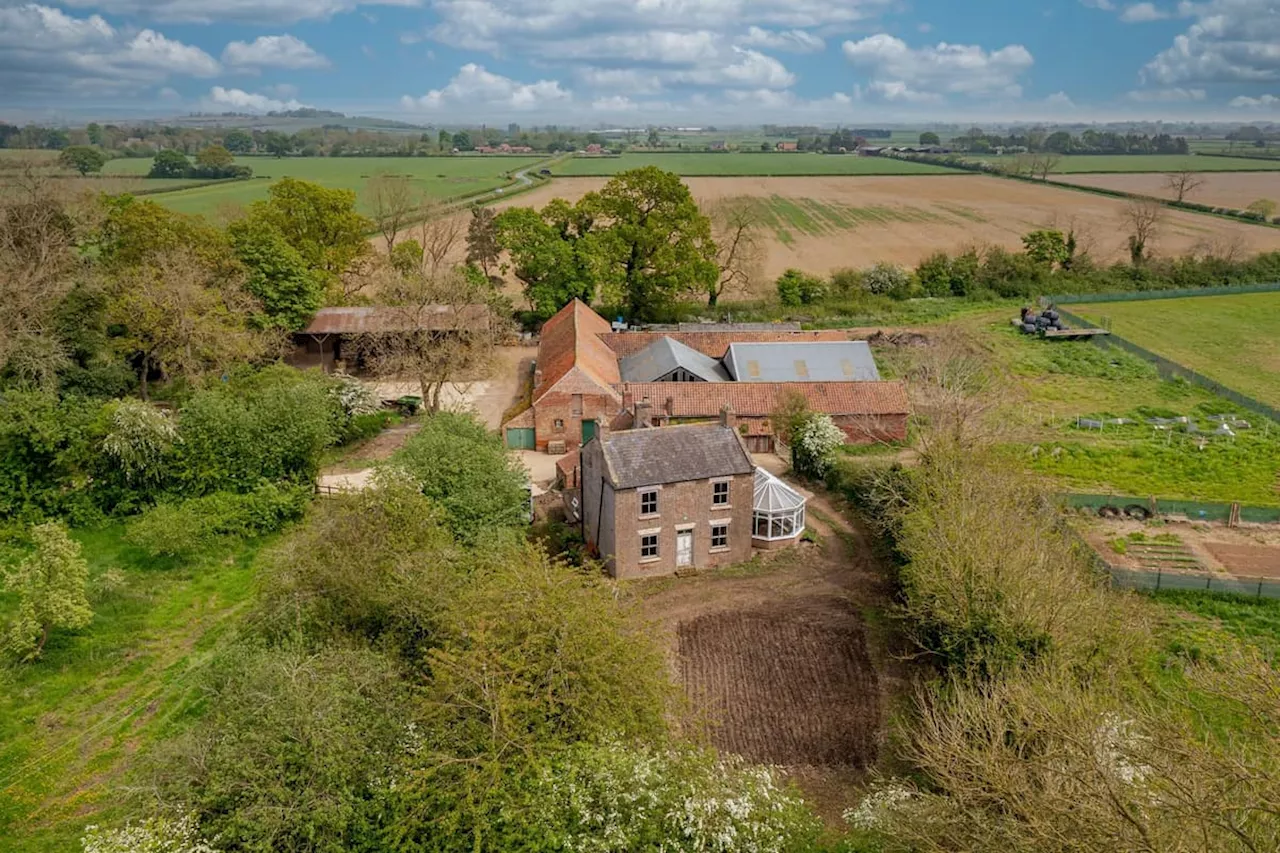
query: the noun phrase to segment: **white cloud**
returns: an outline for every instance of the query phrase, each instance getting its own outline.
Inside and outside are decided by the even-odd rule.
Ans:
[[[425,0],[62,0],[62,5],[95,8],[107,13],[144,17],[156,20],[190,23],[212,23],[224,21],[267,23],[292,23],[304,20],[327,19],[337,14],[352,11],[361,6],[393,6],[412,7],[424,5]]]
[[[672,80],[710,86],[721,85],[749,88],[772,89],[785,89],[796,83],[796,78],[779,60],[756,51],[735,46],[731,49],[736,59],[726,64],[707,67],[671,75]]]
[[[576,77],[587,89],[613,92],[631,95],[636,94],[654,94],[660,92],[664,86],[661,76],[649,70],[638,68],[627,68],[619,69],[587,66],[577,70]]]
[[[1094,8],[1106,11],[1112,11],[1115,9],[1115,5],[1109,0],[1079,0],[1083,5],[1090,8]]]
[[[1280,5],[1274,0],[1209,0],[1203,3],[1182,2],[1178,8],[1179,14],[1196,19],[1186,32],[1175,37],[1173,44],[1155,57],[1143,68],[1141,75],[1144,82],[1165,85],[1193,83],[1251,82],[1280,80]]]
[[[1229,103],[1230,107],[1238,109],[1252,109],[1252,110],[1280,108],[1280,97],[1269,94],[1264,94],[1258,97],[1240,96],[1232,99]]]
[[[91,96],[133,93],[165,82],[172,76],[212,77],[222,71],[219,62],[201,49],[166,37],[150,28],[132,32],[113,27],[98,15],[79,19],[58,9],[32,4],[15,7],[0,6],[0,89],[9,99],[68,93]]]
[[[804,30],[795,29],[780,31],[772,31],[753,25],[748,28],[748,32],[737,40],[740,45],[790,51],[802,53],[811,53],[824,51],[826,45],[823,39]]]
[[[1128,23],[1140,23],[1161,20],[1171,17],[1171,13],[1160,9],[1150,2],[1140,2],[1126,7],[1120,16],[1120,21]]]
[[[962,94],[972,96],[1020,96],[1022,91],[1017,79],[1033,65],[1034,59],[1025,47],[1014,44],[989,53],[977,45],[954,45],[945,43],[914,49],[901,40],[886,34],[877,34],[858,41],[846,41],[843,46],[844,55],[852,63],[869,69],[873,80],[864,90],[889,100],[924,102],[946,94]]]
[[[458,74],[443,88],[430,91],[419,99],[404,95],[401,102],[405,109],[413,111],[435,111],[447,107],[464,111],[495,107],[517,110],[529,110],[572,101],[572,93],[561,87],[559,81],[543,80],[532,83],[523,83],[489,72],[482,66],[471,62],[460,68]]]
[[[1180,103],[1204,101],[1208,95],[1204,89],[1173,88],[1129,91],[1125,96],[1127,100],[1142,103]]]
[[[329,67],[330,61],[303,41],[289,34],[274,36],[261,36],[252,42],[234,41],[228,44],[222,53],[222,60],[226,65],[241,69],[256,69],[270,67],[290,69],[312,69]]]
[[[940,94],[914,89],[905,82],[901,81],[874,81],[865,87],[855,88],[855,92],[860,98],[873,97],[892,102],[911,104],[926,104],[943,102],[943,98]]]
[[[1050,95],[1045,98],[1045,104],[1050,106],[1068,109],[1072,109],[1076,106],[1072,98],[1063,91],[1059,91]]]
[[[611,96],[594,100],[591,104],[592,110],[600,112],[609,112],[613,113],[622,112],[633,112],[640,108],[638,104],[627,97],[623,96]]]
[[[223,111],[260,113],[286,111],[304,108],[306,105],[296,100],[281,100],[262,94],[248,92],[235,88],[228,89],[220,86],[214,86],[202,101],[202,109],[211,112]]]

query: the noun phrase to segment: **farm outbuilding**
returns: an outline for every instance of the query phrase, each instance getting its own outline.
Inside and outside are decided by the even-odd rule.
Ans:
[[[424,332],[434,335],[461,335],[488,329],[491,314],[485,305],[466,305],[458,307],[443,305],[420,306],[374,306],[321,308],[314,316],[306,328],[293,334],[295,351],[289,360],[295,366],[305,368],[320,367],[326,372],[333,372],[339,365],[352,369],[357,368],[358,354],[353,346],[355,339],[363,335],[414,334]]]

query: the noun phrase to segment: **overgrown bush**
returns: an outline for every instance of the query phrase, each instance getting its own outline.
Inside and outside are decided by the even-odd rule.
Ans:
[[[803,419],[792,435],[792,450],[793,464],[797,472],[804,476],[819,480],[823,479],[834,462],[837,449],[845,443],[846,437],[829,415],[818,413],[811,413]]]
[[[491,536],[502,530],[521,527],[527,522],[528,498],[526,474],[496,433],[491,433],[472,415],[441,412],[429,416],[420,428],[390,460],[388,467],[406,474],[444,514],[446,524],[462,542],[473,543],[483,536]]]
[[[810,305],[821,301],[826,297],[827,287],[826,282],[816,276],[809,275],[797,269],[788,269],[777,280],[776,287],[779,299],[783,305],[788,306]]]
[[[153,555],[189,558],[222,542],[237,540],[274,532],[302,517],[311,499],[312,489],[304,485],[277,484],[264,481],[250,493],[221,492],[174,503],[159,503],[128,525],[127,540]]]
[[[881,262],[865,272],[863,278],[866,288],[873,294],[889,296],[895,298],[905,298],[909,296],[911,284],[911,274],[897,265]]]

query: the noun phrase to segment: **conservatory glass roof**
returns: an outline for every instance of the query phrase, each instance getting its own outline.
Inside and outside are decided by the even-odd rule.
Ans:
[[[786,512],[804,507],[806,502],[800,494],[764,469],[757,466],[754,477],[754,491],[753,508],[756,513],[765,512]]]

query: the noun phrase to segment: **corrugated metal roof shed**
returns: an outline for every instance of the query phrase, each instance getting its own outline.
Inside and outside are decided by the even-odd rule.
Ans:
[[[859,341],[838,342],[756,343],[731,343],[725,356],[724,363],[731,377],[740,382],[829,382],[880,381],[880,376],[868,343]]]
[[[755,470],[752,460],[734,430],[718,425],[677,426],[651,429],[641,429],[609,434],[602,442],[606,471],[615,490],[746,474]]]
[[[663,337],[638,353],[621,359],[619,367],[623,382],[656,382],[677,370],[682,369],[706,382],[723,382],[729,380],[729,375],[720,362],[668,337]]]
[[[468,328],[486,328],[489,320],[488,308],[482,305],[466,305],[458,309],[445,305],[421,306],[372,306],[323,308],[317,311],[311,322],[301,333],[310,335],[380,333],[414,331],[450,331]]]

